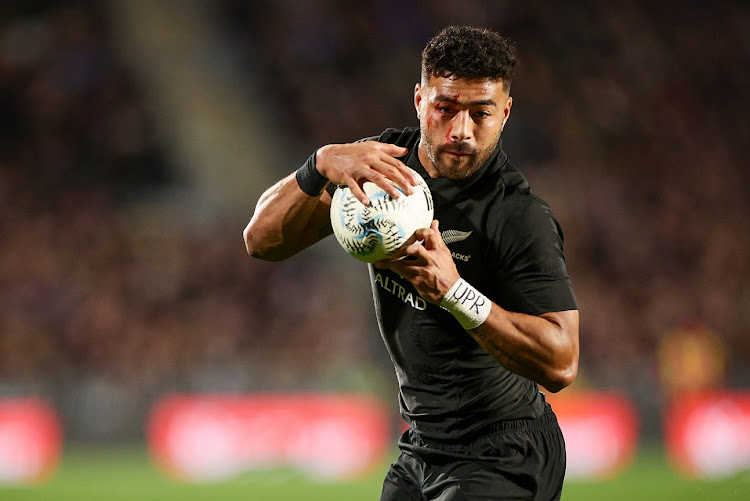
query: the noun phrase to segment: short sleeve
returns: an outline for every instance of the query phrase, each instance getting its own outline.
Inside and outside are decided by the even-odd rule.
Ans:
[[[518,207],[511,213],[503,226],[499,237],[496,275],[500,281],[499,286],[514,305],[519,312],[538,315],[546,312],[572,310],[578,308],[566,267],[563,245],[564,236],[561,228],[547,204],[537,197],[532,196],[525,205]]]

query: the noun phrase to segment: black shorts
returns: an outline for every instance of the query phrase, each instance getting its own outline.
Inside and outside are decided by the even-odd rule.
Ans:
[[[490,432],[482,434],[468,444],[427,443],[410,430],[404,433],[399,441],[402,453],[389,469],[384,480],[380,501],[532,500],[547,501],[560,500],[566,464],[566,457],[564,440],[555,416],[548,404],[544,414],[539,419],[525,419],[496,423]]]

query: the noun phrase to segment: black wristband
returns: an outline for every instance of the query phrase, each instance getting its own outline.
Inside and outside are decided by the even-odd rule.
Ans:
[[[302,191],[309,196],[316,197],[321,195],[324,188],[328,184],[329,180],[318,171],[316,167],[316,160],[317,152],[312,154],[304,164],[296,172],[296,179],[299,186]]]

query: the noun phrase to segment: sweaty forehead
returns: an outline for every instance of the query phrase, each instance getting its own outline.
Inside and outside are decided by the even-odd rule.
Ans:
[[[502,103],[506,94],[504,91],[502,80],[491,80],[487,79],[473,80],[460,79],[444,77],[437,77],[433,76],[429,80],[422,88],[426,98],[430,100],[446,100],[459,104],[467,104],[486,101],[494,101],[494,103]]]

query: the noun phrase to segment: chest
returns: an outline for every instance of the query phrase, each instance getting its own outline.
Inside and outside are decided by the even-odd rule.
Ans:
[[[454,262],[460,275],[470,282],[475,283],[485,278],[489,256],[486,231],[483,214],[482,207],[471,201],[465,201],[457,204],[435,203],[435,209],[434,218],[438,220],[441,237],[451,253]]]

